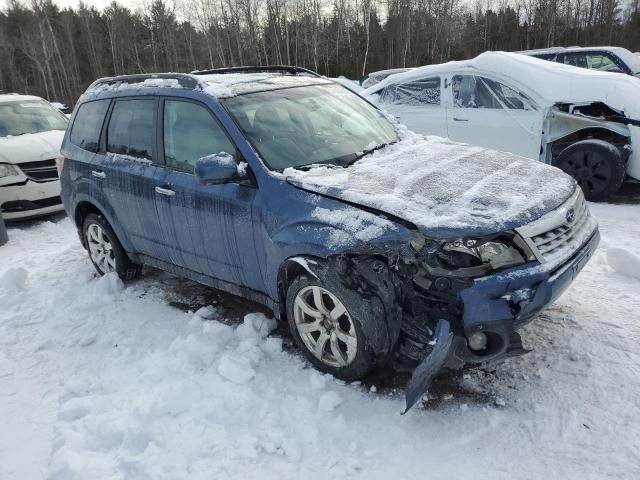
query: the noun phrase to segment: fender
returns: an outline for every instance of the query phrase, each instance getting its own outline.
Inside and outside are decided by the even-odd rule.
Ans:
[[[118,221],[114,210],[106,199],[101,189],[95,187],[85,180],[78,182],[77,189],[72,198],[74,221],[75,223],[75,215],[78,205],[82,202],[86,202],[96,207],[106,219],[112,228],[126,252],[133,252],[129,239],[124,230]],[[82,226],[78,224],[78,230],[81,231]]]

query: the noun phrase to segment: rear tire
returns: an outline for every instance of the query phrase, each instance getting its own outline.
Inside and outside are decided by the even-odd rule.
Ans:
[[[90,213],[84,220],[82,229],[83,239],[88,251],[90,259],[99,275],[103,276],[108,273],[116,272],[123,281],[128,281],[137,278],[140,274],[142,269],[142,265],[132,262],[127,255],[110,225],[101,214]]]
[[[553,164],[575,179],[583,191],[586,199],[592,201],[603,201],[618,191],[624,180],[626,173],[626,167],[620,151],[617,147],[605,141],[593,139],[577,142],[564,149],[556,158]]]

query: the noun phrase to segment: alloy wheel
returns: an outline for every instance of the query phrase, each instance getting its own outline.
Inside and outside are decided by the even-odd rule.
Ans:
[[[99,268],[102,272],[104,274],[116,271],[116,262],[112,244],[101,226],[92,222],[87,228],[87,242],[91,259]]]
[[[356,355],[358,339],[353,321],[347,310],[340,300],[327,289],[317,286],[307,286],[298,292],[294,301],[294,320],[297,331],[308,350],[319,360],[326,365],[334,367],[345,367],[352,363]]]
[[[611,166],[605,157],[601,154],[597,152],[587,151],[577,151],[565,160],[561,168],[575,179],[583,191],[595,194],[599,193],[605,189],[610,183],[612,174]]]

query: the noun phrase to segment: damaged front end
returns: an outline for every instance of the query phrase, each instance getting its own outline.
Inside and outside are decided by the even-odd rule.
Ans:
[[[633,179],[640,181],[640,119],[636,119],[626,116],[624,112],[614,109],[601,102],[579,104],[571,103],[558,103],[551,108],[546,116],[543,128],[543,147],[540,159],[552,165],[566,148],[578,141],[589,139],[603,140],[619,151],[621,157],[626,165],[626,174]]]
[[[524,353],[520,339],[514,327],[535,292],[522,288],[512,292],[504,292],[502,301],[509,310],[509,318],[497,320],[487,317],[485,322],[466,324],[465,319],[466,304],[463,292],[474,288],[475,279],[483,278],[536,261],[536,257],[526,242],[515,232],[505,232],[481,238],[461,238],[451,241],[429,239],[416,231],[410,244],[400,249],[367,246],[365,250],[340,254],[330,259],[328,271],[336,272],[335,279],[347,290],[362,298],[375,301],[387,327],[385,332],[366,332],[369,342],[397,370],[412,371],[412,377],[407,389],[405,410],[409,409],[424,395],[433,377],[444,367],[459,368],[466,363],[483,361],[494,358]]]

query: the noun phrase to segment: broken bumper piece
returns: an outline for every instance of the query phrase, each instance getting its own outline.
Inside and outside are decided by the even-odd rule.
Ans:
[[[421,399],[426,392],[433,378],[445,364],[448,358],[453,342],[453,335],[450,324],[447,320],[442,319],[438,322],[434,338],[435,345],[433,349],[414,370],[406,391],[406,407],[403,414],[413,407],[417,401]]]

